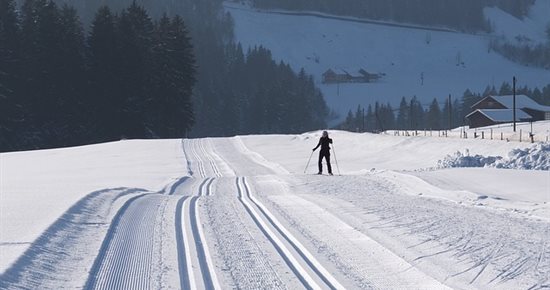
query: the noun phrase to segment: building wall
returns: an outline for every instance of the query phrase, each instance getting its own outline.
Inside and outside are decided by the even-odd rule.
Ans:
[[[525,112],[533,117],[532,121],[536,121],[545,120],[546,118],[545,114],[546,112],[535,110],[527,108],[523,109]]]
[[[468,119],[470,127],[471,128],[475,128],[489,126],[498,124],[500,123],[495,122],[488,118],[480,112],[473,113]]]

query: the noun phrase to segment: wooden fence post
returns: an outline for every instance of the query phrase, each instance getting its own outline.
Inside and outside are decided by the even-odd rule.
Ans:
[[[519,143],[520,142],[522,142],[522,129],[520,129]]]

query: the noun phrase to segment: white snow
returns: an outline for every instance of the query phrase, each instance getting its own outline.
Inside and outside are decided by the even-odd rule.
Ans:
[[[297,71],[303,68],[315,77],[315,82],[321,89],[329,106],[344,118],[350,109],[354,110],[358,104],[366,106],[377,101],[384,103],[390,102],[395,108],[403,96],[410,98],[415,95],[427,107],[433,98],[442,100],[450,94],[455,98],[461,98],[464,91],[468,88],[475,92],[483,92],[487,85],[494,85],[498,88],[504,81],[511,83],[513,75],[517,77],[519,86],[538,87],[546,86],[550,77],[550,71],[532,67],[525,67],[507,60],[499,54],[489,51],[488,47],[491,36],[402,28],[309,16],[282,15],[253,10],[238,4],[226,2],[225,7],[235,20],[235,38],[246,48],[261,45],[271,50],[274,58],[288,63]],[[322,74],[329,69],[345,69],[349,71],[356,71],[361,68],[372,73],[383,73],[387,75],[377,83],[357,84],[321,84]],[[545,6],[544,0],[539,0],[538,6]],[[427,38],[431,38],[430,44],[426,43]]]
[[[521,149],[520,148],[510,151],[506,157],[498,156],[486,156],[478,155],[470,156],[468,149],[463,153],[459,151],[452,155],[448,155],[438,163],[438,167],[442,168],[463,167],[489,167],[513,169],[517,169],[550,170],[550,143],[536,144],[529,148]]]
[[[181,148],[181,140],[151,141],[127,140],[118,142],[62,149],[7,153],[0,153],[0,272],[4,271],[10,264],[28,248],[30,244],[70,207],[89,193],[103,189],[124,187],[131,188],[140,188],[152,191],[159,191],[176,177],[186,171],[186,166]]]
[[[476,139],[395,136],[328,131],[334,142],[332,151],[333,169],[337,176],[317,176],[317,152],[311,152],[322,132],[311,132],[298,135],[244,136],[187,140],[125,141],[71,148],[0,154],[1,183],[0,288],[60,288],[118,284],[122,287],[185,288],[193,286],[219,288],[296,288],[333,285],[337,288],[401,288],[521,289],[549,285],[550,255],[545,245],[550,231],[550,171],[489,168],[436,168],[437,162],[453,152],[469,150],[471,155],[504,156],[511,168],[536,164],[547,157],[548,145]],[[536,123],[535,128],[547,128]]]

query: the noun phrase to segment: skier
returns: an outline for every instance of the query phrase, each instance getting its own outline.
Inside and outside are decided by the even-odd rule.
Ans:
[[[312,150],[315,151],[320,145],[321,147],[319,157],[318,166],[319,170],[318,175],[322,174],[322,162],[323,156],[326,160],[329,175],[333,175],[330,160],[330,148],[329,144],[333,144],[333,140],[328,137],[328,133],[327,131],[323,131],[322,136],[319,141],[318,145]]]

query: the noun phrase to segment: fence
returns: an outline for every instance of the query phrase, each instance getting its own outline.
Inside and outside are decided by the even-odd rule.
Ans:
[[[536,123],[535,130],[532,129],[532,124],[528,123],[521,123],[517,125],[516,132],[513,132],[512,124],[506,124],[484,128],[470,129],[466,127],[462,127],[451,130],[393,130],[383,132],[382,134],[398,136],[416,136],[435,137],[452,138],[473,139],[490,140],[524,142],[534,143],[535,142],[550,142],[550,122],[546,122],[542,123]]]

